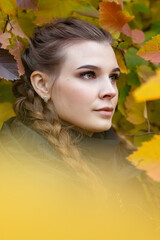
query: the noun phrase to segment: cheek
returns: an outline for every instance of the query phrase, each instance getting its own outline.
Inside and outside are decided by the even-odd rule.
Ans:
[[[90,103],[91,103],[93,99],[93,95],[91,90],[88,87],[79,85],[74,86],[74,84],[66,87],[63,87],[62,91],[61,91],[63,99],[64,97],[65,102],[69,102],[74,105],[77,103],[77,104],[81,104],[82,106],[83,102],[85,107],[85,104]]]
[[[119,89],[115,88],[115,95],[111,100],[111,102],[114,108],[116,108],[118,101],[118,90]]]
[[[116,95],[114,99],[114,101],[115,107],[117,105],[118,101],[119,93],[118,92],[118,88],[117,91]]]

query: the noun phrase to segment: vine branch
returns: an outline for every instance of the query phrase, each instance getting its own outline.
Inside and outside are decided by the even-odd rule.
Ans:
[[[7,13],[7,17],[4,28],[3,33],[6,31],[7,25],[8,23],[10,26],[12,30],[13,28],[13,27],[10,21],[9,16]]]
[[[135,137],[139,136],[150,135],[148,134],[160,135],[160,133],[152,132],[145,132],[147,133],[137,134],[121,134],[119,135],[128,136]]]

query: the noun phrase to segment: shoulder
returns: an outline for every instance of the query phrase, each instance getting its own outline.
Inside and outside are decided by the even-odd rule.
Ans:
[[[26,146],[30,144],[30,143],[32,139],[35,140],[40,141],[47,142],[44,138],[35,131],[18,120],[18,119],[14,117],[12,118],[11,118],[5,122],[4,123],[1,130],[0,135],[0,139],[1,143],[7,143],[7,141],[15,141],[19,142],[23,145],[24,142],[28,144],[24,146],[28,147]],[[28,141],[29,139],[30,141]]]
[[[32,153],[35,151],[41,152],[41,151],[43,148],[44,145],[47,150],[51,149],[49,150],[52,151],[53,154],[54,149],[44,137],[39,134],[34,130],[24,124],[14,117],[8,120],[3,124],[0,134],[0,146],[9,150],[15,148],[17,152],[17,150],[22,150],[28,152],[28,151],[32,151]]]
[[[37,171],[37,173],[42,175],[49,179],[49,174],[53,179],[57,177],[64,179],[72,179],[73,171],[69,165],[63,160],[61,155],[56,148],[52,145],[42,136],[32,129],[21,122],[16,118],[11,118],[3,124],[0,134],[0,162],[1,166],[3,165],[10,166],[10,168],[20,168],[25,171],[32,175],[34,175]]]

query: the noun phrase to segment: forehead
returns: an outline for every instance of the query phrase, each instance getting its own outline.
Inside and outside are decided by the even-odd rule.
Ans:
[[[113,50],[110,44],[106,42],[101,42],[89,41],[85,40],[87,41],[76,42],[71,45],[66,47],[65,52],[66,60],[64,64],[64,67],[69,65],[73,68],[77,68],[81,65],[86,65],[84,64],[91,65],[95,65],[101,68],[111,68],[118,67],[117,61]]]

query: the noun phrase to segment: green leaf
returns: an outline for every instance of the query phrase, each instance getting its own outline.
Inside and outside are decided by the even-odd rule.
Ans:
[[[5,103],[0,103],[0,130],[2,126],[4,121],[8,120],[9,118],[15,116],[15,114],[12,107],[12,104],[8,102],[3,102]]]
[[[141,146],[144,141],[148,141],[151,140],[152,136],[151,134],[147,134],[149,135],[144,135],[136,137],[135,137],[134,141],[135,141],[136,146]],[[142,126],[140,126],[141,128],[142,130]],[[145,133],[143,132],[145,131],[141,132],[141,133]]]
[[[155,100],[157,101],[152,101],[148,102],[149,107],[147,108],[149,109],[148,113],[150,122],[153,126],[157,126],[158,130],[156,131],[159,131],[160,125],[159,117],[160,115],[160,100]]]
[[[128,81],[127,80],[128,85],[133,86],[139,86],[140,85],[140,81],[136,72],[131,70],[131,72],[127,75]]]
[[[133,9],[139,12],[145,13],[149,13],[150,11],[150,10],[145,4],[140,2],[137,2],[132,5]]]
[[[155,73],[154,72],[150,66],[142,65],[141,65],[137,67],[137,73],[142,83],[146,82],[150,76],[151,76]]]
[[[1,104],[3,102],[10,102],[12,103],[14,98],[13,96],[12,89],[12,85],[10,81],[2,80],[0,80],[0,100]]]
[[[146,31],[145,34],[146,41],[151,40],[153,36],[155,36],[159,34],[160,34],[160,21],[156,21],[155,23],[154,21],[150,28],[150,30]]]
[[[125,110],[124,103],[126,99],[126,98],[128,95],[130,90],[130,86],[126,85],[121,89],[120,88],[119,95],[118,105],[118,109],[125,117]]]
[[[81,15],[86,16],[88,16],[97,18],[99,17],[99,13],[98,10],[91,5],[87,3],[85,3],[79,6],[72,10],[74,11]]]
[[[18,14],[17,12],[18,16],[17,20],[19,24],[19,25],[23,30],[23,31],[28,37],[32,37],[34,29],[37,26],[34,23],[34,22],[36,18],[34,14],[34,11],[30,10],[26,10],[24,11],[18,10]]]
[[[128,49],[126,54],[125,55],[126,62],[127,66],[128,67],[130,68],[135,67],[139,65],[147,65],[148,63],[140,57],[138,55],[137,57],[137,52],[138,52],[136,48],[131,47],[131,48]]]

